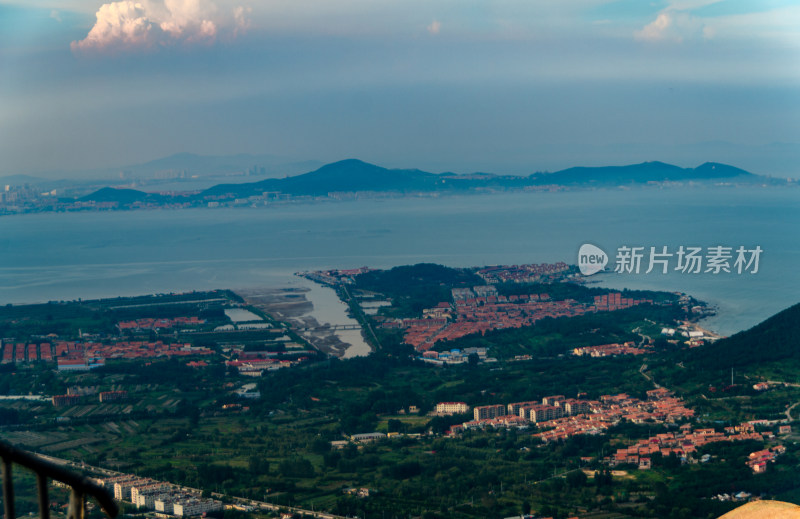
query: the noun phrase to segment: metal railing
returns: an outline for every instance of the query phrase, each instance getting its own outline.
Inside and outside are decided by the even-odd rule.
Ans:
[[[13,463],[34,471],[37,478],[40,519],[49,519],[50,513],[50,506],[48,494],[48,480],[52,479],[63,483],[69,486],[71,490],[67,519],[83,519],[85,510],[85,500],[88,495],[94,497],[109,518],[115,518],[118,513],[118,508],[116,503],[104,488],[92,482],[87,478],[41,458],[34,454],[0,442],[0,455],[2,459],[3,496],[5,519],[15,519],[13,475],[12,471]]]

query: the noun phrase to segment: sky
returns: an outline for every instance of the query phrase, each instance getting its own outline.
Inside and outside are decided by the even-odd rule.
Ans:
[[[0,175],[57,172],[66,177],[101,168],[117,168],[183,152],[206,154],[272,154],[289,159],[331,161],[355,157],[384,166],[440,171],[526,174],[575,166],[627,164],[655,159],[687,167],[710,161],[727,163],[765,175],[800,177],[800,1],[774,0],[221,0],[146,0],[109,2],[84,0],[0,0]]]

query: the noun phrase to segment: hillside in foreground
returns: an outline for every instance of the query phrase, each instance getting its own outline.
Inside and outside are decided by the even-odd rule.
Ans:
[[[697,349],[691,352],[688,360],[698,368],[703,367],[711,369],[726,369],[732,367],[744,367],[779,361],[796,366],[800,364],[800,303],[782,311],[753,327],[703,348]]]

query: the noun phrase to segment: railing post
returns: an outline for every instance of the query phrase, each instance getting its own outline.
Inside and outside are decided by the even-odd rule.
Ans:
[[[16,519],[14,503],[14,490],[12,474],[12,461],[9,459],[4,457],[2,463],[3,489],[4,511],[4,519]]]
[[[41,473],[37,473],[39,506],[40,514],[39,519],[49,519],[50,511],[50,507],[48,493],[48,480],[47,476]]]
[[[12,464],[16,463],[34,472],[37,476],[40,519],[49,519],[50,515],[49,490],[48,483],[50,479],[65,483],[72,488],[68,513],[68,519],[85,519],[85,498],[87,494],[96,498],[103,510],[110,519],[118,515],[118,507],[112,498],[104,488],[94,483],[89,479],[69,471],[58,465],[31,453],[13,447],[0,440],[0,461],[2,465],[3,491],[5,519],[16,519],[14,503],[14,489],[12,473]]]
[[[82,493],[77,489],[73,488],[70,496],[69,509],[67,519],[84,519],[84,497]]]

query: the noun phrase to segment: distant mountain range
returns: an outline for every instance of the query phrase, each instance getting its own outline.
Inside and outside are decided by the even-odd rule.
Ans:
[[[269,179],[253,183],[214,186],[202,194],[215,195],[232,193],[240,197],[271,191],[298,196],[323,196],[333,192],[349,192],[362,191],[385,192],[390,191],[407,192],[451,191],[498,188],[503,189],[549,186],[608,186],[642,184],[651,182],[724,181],[746,182],[767,181],[768,179],[728,165],[713,163],[706,163],[696,168],[684,168],[660,162],[648,162],[634,165],[614,167],[591,167],[571,168],[553,173],[535,173],[529,176],[503,176],[484,173],[461,175],[450,173],[435,174],[413,169],[389,169],[354,159],[350,159],[329,164],[306,174],[280,179]]]
[[[301,174],[322,166],[322,162],[314,160],[295,160],[290,158],[267,154],[201,155],[190,153],[179,153],[141,163],[127,165],[120,167],[108,167],[91,169],[43,171],[35,175],[19,174],[0,176],[0,186],[6,185],[19,186],[27,185],[47,187],[48,189],[70,187],[78,185],[119,184],[133,181],[162,182],[174,179],[215,179],[219,182],[225,177],[236,176],[240,178],[253,177],[282,177]]]
[[[729,165],[707,162],[695,168],[682,168],[661,162],[646,162],[639,164],[624,166],[596,167],[575,167],[549,174],[535,174],[531,176],[538,182],[562,185],[604,185],[615,184],[619,185],[654,182],[672,182],[736,180],[736,182],[762,180],[766,178]]]
[[[283,193],[295,196],[323,196],[333,192],[347,192],[370,191],[378,192],[395,191],[403,192],[416,191],[434,191],[444,186],[447,177],[418,170],[388,169],[354,159],[350,159],[329,164],[309,173],[281,179],[269,179],[253,183],[218,185],[205,191],[200,195],[218,195],[232,193],[239,197],[260,194],[266,191]]]
[[[254,175],[267,176],[275,176],[296,175],[321,166],[321,162],[312,160],[304,161],[290,161],[285,158],[266,154],[253,155],[249,154],[241,154],[220,156],[206,155],[201,155],[190,153],[180,153],[143,163],[126,166],[119,170],[134,178],[149,178],[160,174],[184,172],[191,175],[201,177],[222,175],[241,172],[249,172]]]
[[[367,192],[379,193],[460,192],[494,190],[539,189],[554,187],[599,187],[632,186],[653,183],[678,182],[756,184],[786,182],[753,174],[732,166],[716,163],[706,163],[694,168],[684,168],[660,162],[649,162],[625,166],[597,167],[575,167],[552,173],[537,173],[527,176],[496,175],[488,173],[461,174],[449,173],[436,174],[414,169],[389,169],[355,159],[349,159],[325,165],[308,173],[282,178],[269,178],[258,182],[216,185],[188,198],[194,200],[235,198],[239,199],[271,193],[295,197],[317,197],[340,193]],[[114,192],[104,189],[83,198],[87,200],[110,202],[115,200]],[[123,206],[135,198],[128,190],[120,190],[118,201]]]

